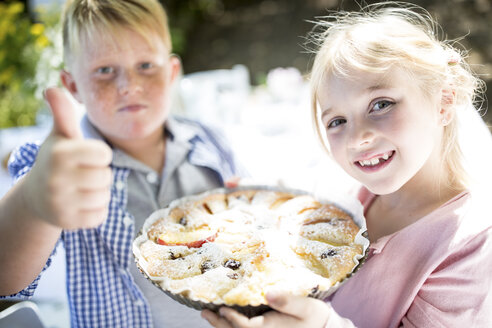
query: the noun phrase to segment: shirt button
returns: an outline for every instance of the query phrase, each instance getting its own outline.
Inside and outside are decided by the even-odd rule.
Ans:
[[[154,184],[156,184],[158,181],[158,175],[152,172],[151,172],[146,175],[146,179],[149,183]]]
[[[126,215],[123,219],[123,223],[125,227],[130,227],[128,226],[132,225],[133,221],[131,217],[127,215],[127,217]]]
[[[117,181],[115,184],[115,188],[120,191],[124,189],[125,187],[125,183],[122,181]]]
[[[140,299],[136,299],[138,300],[135,300],[134,304],[137,306],[139,306],[139,307],[144,305],[144,302]]]

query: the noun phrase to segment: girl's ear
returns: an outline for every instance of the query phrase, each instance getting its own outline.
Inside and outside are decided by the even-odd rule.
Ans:
[[[78,87],[77,89],[76,83],[71,73],[65,70],[60,71],[60,78],[63,85],[70,93],[79,103],[83,103],[78,92]]]
[[[455,91],[450,89],[443,89],[442,91],[441,104],[441,108],[439,114],[439,118],[442,125],[445,126],[449,124],[452,120],[454,117],[455,94]]]

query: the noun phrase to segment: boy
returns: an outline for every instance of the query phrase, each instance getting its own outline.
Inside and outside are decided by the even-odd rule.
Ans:
[[[98,327],[205,326],[207,322],[199,320],[199,313],[174,302],[142,277],[133,262],[131,247],[133,239],[150,213],[179,197],[222,186],[225,180],[235,174],[235,165],[230,153],[216,134],[199,124],[187,120],[168,117],[170,89],[180,70],[180,60],[170,55],[171,45],[166,15],[158,0],[74,0],[67,2],[63,17],[64,58],[67,70],[61,73],[62,83],[75,99],[85,105],[87,114],[79,128],[69,101],[59,89],[48,89],[45,96],[54,116],[53,131],[43,144],[25,144],[10,160],[10,171],[18,182],[1,201],[0,234],[0,295],[32,296],[42,270],[49,266],[51,253],[59,240],[65,244],[67,264],[67,289],[73,327]]]

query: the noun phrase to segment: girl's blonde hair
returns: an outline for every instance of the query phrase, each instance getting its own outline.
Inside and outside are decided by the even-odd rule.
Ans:
[[[107,37],[109,42],[111,37],[117,37],[122,29],[128,28],[136,32],[143,37],[152,45],[150,37],[151,33],[156,33],[162,40],[167,49],[171,51],[172,47],[167,16],[161,4],[156,0],[67,0],[62,16],[64,57],[65,65],[70,65],[74,55],[80,51],[82,41],[90,42],[91,38],[96,37]]]
[[[334,12],[320,20],[311,34],[309,41],[314,44],[316,54],[310,77],[313,119],[318,136],[328,150],[325,140],[324,129],[321,123],[319,109],[317,103],[319,89],[324,79],[329,75],[348,76],[350,71],[356,70],[373,73],[383,73],[395,67],[403,69],[412,76],[426,96],[434,95],[442,90],[447,98],[446,103],[451,104],[451,110],[464,107],[473,107],[476,96],[483,87],[483,82],[474,76],[464,60],[465,54],[454,48],[452,41],[438,41],[439,27],[426,10],[414,5],[398,2],[388,2],[366,6],[357,12]],[[462,164],[462,157],[457,134],[458,126],[455,118],[444,129],[442,153],[443,165],[450,171],[448,184],[458,189],[466,188],[468,178]]]

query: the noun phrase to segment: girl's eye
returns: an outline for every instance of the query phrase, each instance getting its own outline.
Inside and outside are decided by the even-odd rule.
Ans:
[[[371,110],[375,112],[383,112],[387,109],[392,105],[394,104],[394,102],[387,100],[381,100],[376,102],[375,102],[372,107]]]
[[[106,66],[108,67],[101,67],[97,69],[97,73],[105,75],[114,73],[114,69],[112,67]]]
[[[342,124],[346,123],[346,119],[342,118],[336,118],[332,120],[327,124],[327,127],[328,129],[337,127],[338,126]]]

